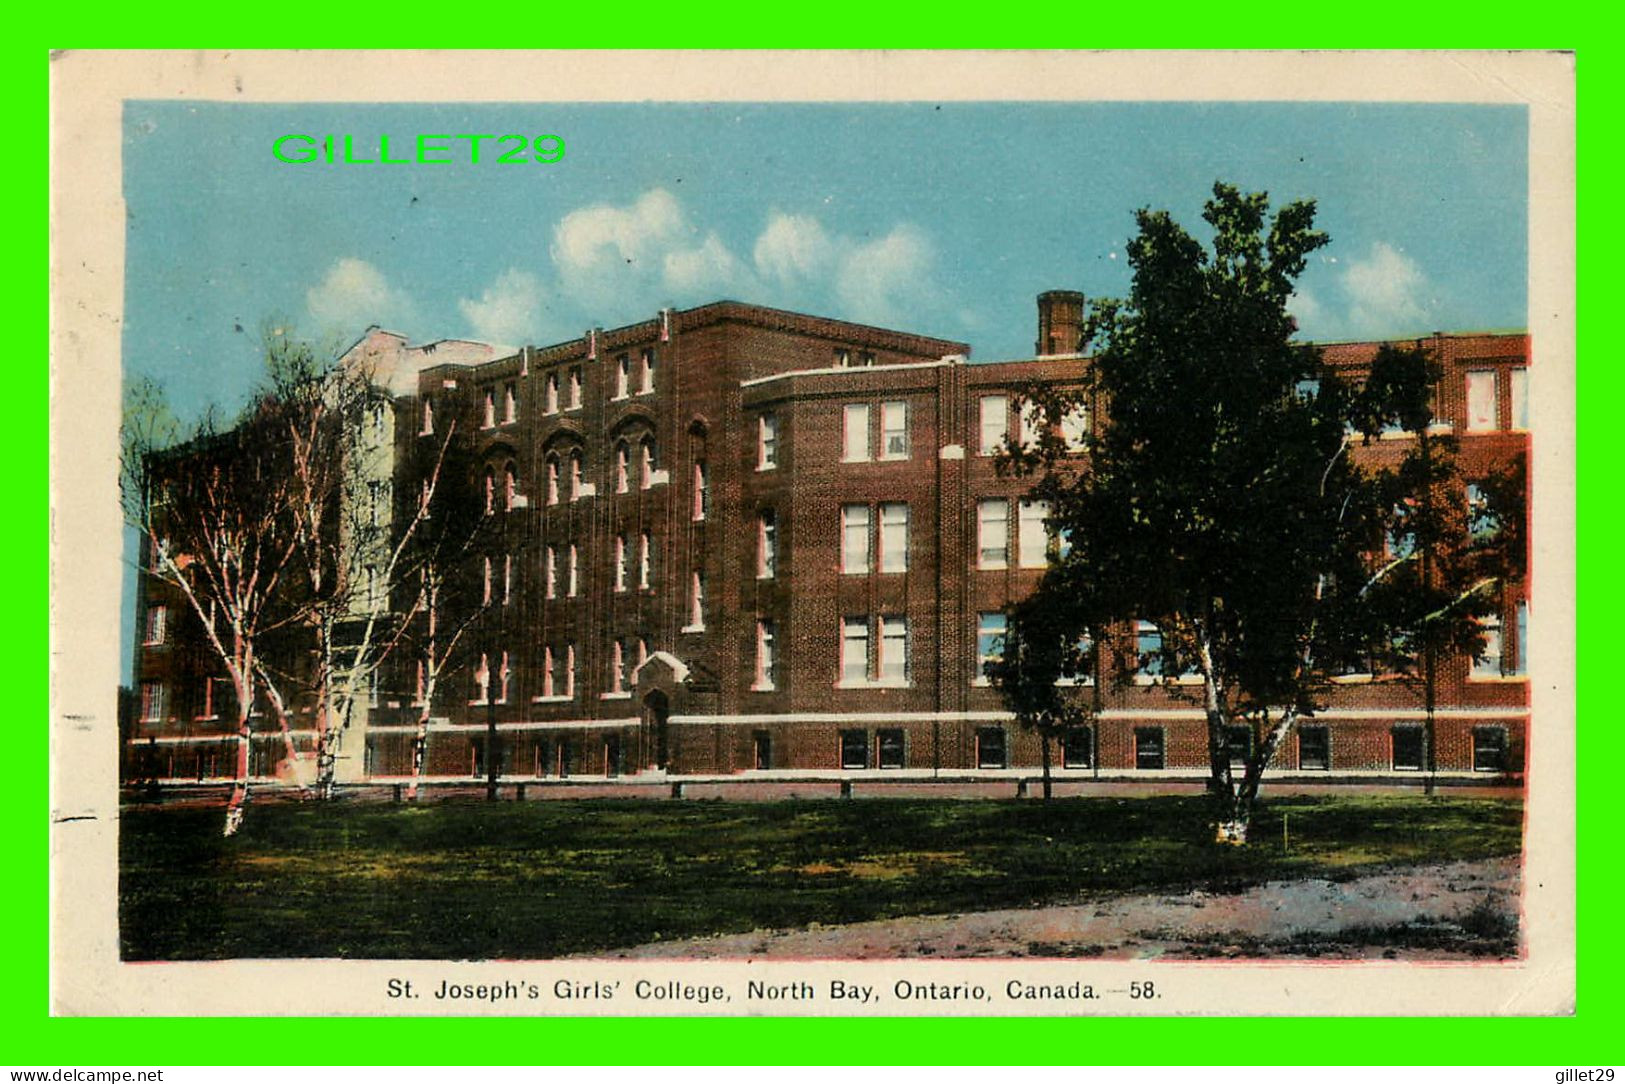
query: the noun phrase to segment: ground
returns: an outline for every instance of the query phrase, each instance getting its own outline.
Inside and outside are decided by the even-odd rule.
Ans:
[[[690,952],[750,954],[758,943],[814,946],[834,926],[847,926],[840,954],[1035,955],[1311,955],[1504,956],[1516,952],[1516,858],[1521,848],[1521,802],[1414,795],[1279,797],[1260,810],[1249,847],[1215,846],[1208,803],[1195,797],[1076,798],[1063,800],[617,801],[254,804],[239,836],[222,839],[218,809],[130,808],[121,816],[120,947],[126,960],[288,957],[543,959],[575,954],[617,955],[645,946],[684,942]]]

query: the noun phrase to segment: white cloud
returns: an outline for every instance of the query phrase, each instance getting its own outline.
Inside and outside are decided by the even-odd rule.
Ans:
[[[1349,259],[1341,279],[1341,286],[1349,304],[1344,329],[1349,336],[1382,337],[1427,331],[1437,304],[1434,288],[1419,265],[1400,250],[1379,240],[1373,244],[1368,257]]]
[[[819,221],[811,216],[774,212],[754,245],[753,258],[757,271],[765,278],[786,286],[821,278],[828,274],[835,260],[836,246]]]
[[[712,231],[698,247],[674,250],[666,253],[663,262],[663,285],[674,294],[691,299],[709,295],[719,295],[737,291],[748,282],[748,273],[716,233]]]
[[[411,322],[415,310],[410,298],[402,291],[391,286],[381,271],[366,261],[351,257],[337,259],[320,283],[306,291],[306,304],[318,327],[325,331],[335,330],[350,334],[372,324],[398,329]]]
[[[909,225],[900,225],[883,238],[853,247],[841,257],[834,282],[835,294],[844,309],[857,319],[878,323],[915,322],[922,311],[934,311],[940,307],[940,293],[932,282],[935,254],[934,247],[923,232]]]
[[[486,288],[478,299],[459,298],[458,307],[472,328],[475,337],[496,343],[518,346],[536,340],[542,328],[547,293],[540,278],[533,273],[511,267],[502,273]]]
[[[662,276],[667,253],[680,248],[695,234],[675,197],[659,187],[644,194],[629,206],[597,205],[569,212],[555,226],[551,252],[561,290],[591,311],[611,305],[624,306],[630,297],[645,301]]]
[[[1327,337],[1321,330],[1327,326],[1330,317],[1316,295],[1306,288],[1300,286],[1288,300],[1286,308],[1296,320],[1300,331],[1308,337]]]

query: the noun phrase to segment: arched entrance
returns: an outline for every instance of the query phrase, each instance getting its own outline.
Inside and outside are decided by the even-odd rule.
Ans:
[[[648,693],[643,699],[641,744],[645,766],[662,771],[668,767],[668,723],[670,712],[668,699],[663,692],[656,690]]]

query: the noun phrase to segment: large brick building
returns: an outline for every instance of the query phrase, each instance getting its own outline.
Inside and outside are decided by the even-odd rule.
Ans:
[[[457,433],[495,521],[477,555],[487,600],[465,636],[466,654],[435,695],[422,770],[431,783],[484,778],[494,722],[498,774],[513,781],[590,777],[954,777],[1030,773],[1039,762],[1038,738],[1019,729],[980,673],[1003,628],[1002,606],[1033,589],[1053,550],[1041,508],[1023,500],[1026,482],[999,475],[993,451],[1022,421],[1017,395],[1035,381],[1077,382],[1088,359],[1062,351],[1078,341],[1084,298],[1058,291],[1040,297],[1037,357],[971,365],[966,344],[724,301],[546,347],[505,351],[462,342],[415,347],[375,329],[352,350],[384,374],[397,406],[392,422],[394,502],[421,489],[413,447]],[[1441,778],[1521,773],[1528,718],[1525,639],[1528,599],[1521,584],[1508,592],[1485,659],[1447,659],[1439,671],[1434,753]],[[1198,705],[1176,687],[1097,676],[1097,724],[1068,736],[1057,760],[1062,779],[1201,777],[1208,773],[1206,724]],[[188,647],[173,604],[149,587],[143,595],[133,744],[168,750],[139,771],[173,779],[215,778],[228,763],[208,696],[209,661]],[[1276,758],[1276,771],[1320,778],[1416,778],[1424,767],[1422,693],[1411,683],[1352,673]],[[1527,335],[1432,336],[1444,372],[1437,413],[1460,441],[1459,461],[1466,478],[1527,454]],[[413,775],[421,664],[406,650],[391,656],[370,708],[345,737],[343,776],[394,783]],[[1327,345],[1331,365],[1357,374],[1379,344]],[[1395,433],[1358,454],[1395,458],[1412,437]],[[1062,433],[1081,446],[1091,419],[1079,414]],[[1124,639],[1155,634],[1125,627]]]

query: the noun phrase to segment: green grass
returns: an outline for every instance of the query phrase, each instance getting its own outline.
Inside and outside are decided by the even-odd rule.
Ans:
[[[252,807],[240,835],[221,839],[219,811],[151,809],[127,810],[121,821],[121,946],[124,959],[208,959],[254,957],[455,958],[545,958],[699,935],[1032,905],[1127,890],[1199,887],[1223,891],[1286,876],[1352,877],[1379,866],[1513,854],[1520,849],[1522,809],[1518,802],[1412,797],[1279,798],[1257,813],[1251,847],[1213,846],[1208,803],[1187,797],[1005,801],[884,800],[835,802],[557,801],[495,804],[451,801],[424,805],[270,804]],[[1281,849],[1282,814],[1290,816],[1291,851]]]

